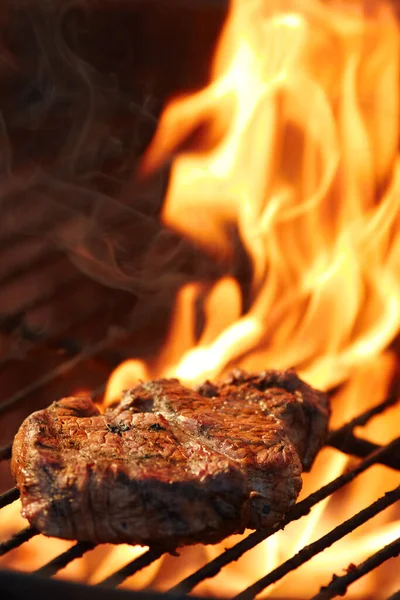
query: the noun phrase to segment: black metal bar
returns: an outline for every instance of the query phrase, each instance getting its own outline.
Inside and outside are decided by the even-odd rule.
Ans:
[[[314,596],[311,600],[329,600],[339,595],[342,596],[346,593],[348,586],[384,563],[388,559],[398,556],[400,553],[400,537],[398,539],[389,544],[358,565],[348,569],[346,574],[342,576],[334,575],[329,585],[321,588],[320,592]]]
[[[0,279],[0,286],[3,286],[7,284],[18,277],[25,275],[29,271],[51,264],[51,262],[59,260],[60,256],[60,252],[54,248],[47,248],[47,253],[40,254],[36,257],[29,263],[25,263],[16,267],[14,270],[6,274],[4,278]]]
[[[400,600],[400,590],[398,590],[398,591],[394,593],[389,597],[388,596],[387,600]]]
[[[0,415],[8,410],[28,395],[38,391],[43,387],[58,377],[69,372],[77,365],[87,359],[92,357],[106,349],[114,342],[125,338],[128,334],[128,330],[109,335],[98,342],[90,346],[77,355],[61,364],[52,370],[19,391],[0,404]]]
[[[305,547],[292,557],[283,563],[281,565],[234,597],[234,600],[250,600],[265,589],[305,563],[318,554],[329,547],[366,522],[396,502],[400,499],[400,486],[398,486],[358,513],[335,528],[327,534],[323,536],[311,544]]]
[[[354,427],[365,425],[374,417],[382,413],[399,402],[400,398],[398,394],[397,386],[392,393],[381,403],[365,411],[348,422],[339,428],[330,432],[326,444],[331,446],[347,454],[363,458],[378,450],[380,446],[374,443],[359,437],[353,433]],[[400,447],[399,450],[390,455],[385,456],[382,464],[400,471]]]
[[[379,404],[371,408],[366,411],[355,417],[350,421],[346,423],[338,429],[331,431],[328,439],[328,443],[330,443],[331,439],[337,437],[335,436],[342,435],[352,430],[357,426],[362,426],[367,424],[371,418],[380,414],[388,408],[397,404],[400,400],[399,396],[397,394],[393,394]]]
[[[17,487],[14,487],[0,495],[0,508],[2,508],[7,505],[10,504],[19,498],[20,493]]]
[[[6,541],[1,543],[0,544],[0,556],[4,555],[10,551],[18,547],[39,533],[38,531],[31,527],[27,527],[16,534]]]
[[[327,444],[337,449],[346,454],[354,456],[359,458],[363,458],[383,447],[359,437],[350,432],[345,434],[333,437],[328,440]],[[383,457],[380,463],[396,470],[400,470],[400,448],[392,454]]]
[[[12,443],[9,444],[9,445],[1,447],[0,450],[0,462],[4,460],[8,460],[11,458],[12,448]]]
[[[138,593],[131,590],[105,589],[80,583],[72,582],[64,580],[45,578],[26,573],[4,570],[0,570],[0,590],[1,598],[5,600],[24,600],[29,599],[54,600],[165,600],[165,596],[162,592],[141,590]],[[173,596],[167,600],[182,600],[184,599]],[[191,596],[191,600],[197,599]],[[205,600],[199,598],[196,600]]]
[[[164,550],[157,550],[149,549],[143,554],[109,576],[97,585],[103,587],[116,587],[121,584],[124,580],[133,575],[143,568],[148,566],[164,554]]]
[[[267,532],[263,531],[257,531],[251,534],[246,538],[208,563],[173,587],[170,591],[178,593],[188,593],[203,580],[213,577],[218,574],[223,567],[232,562],[237,560],[249,550],[289,524],[291,522],[299,519],[308,514],[312,507],[349,483],[357,476],[374,464],[381,461],[383,456],[392,452],[400,447],[400,438],[397,438],[388,445],[379,449],[357,465],[328,484],[322,487],[294,506],[289,512],[283,522],[278,525]]]
[[[74,285],[82,282],[82,273],[75,273],[69,277],[64,279],[56,289],[51,290],[39,298],[38,298],[31,303],[20,307],[16,312],[7,314],[5,317],[0,317],[0,329],[5,331],[10,327],[10,323],[13,323],[18,315],[27,313],[27,312],[37,308],[47,302],[50,302],[60,294],[74,287]]]
[[[34,571],[34,574],[49,577],[54,575],[74,560],[82,557],[87,552],[95,548],[96,544],[89,542],[77,542],[76,544],[63,553],[59,555],[41,567]]]

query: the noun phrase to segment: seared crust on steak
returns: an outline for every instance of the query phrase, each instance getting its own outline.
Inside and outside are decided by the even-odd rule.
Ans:
[[[163,415],[170,421],[185,429],[193,438],[198,439],[213,451],[217,451],[235,462],[249,481],[249,486],[252,493],[250,503],[251,509],[250,518],[247,526],[251,528],[263,528],[276,524],[294,503],[302,486],[300,460],[280,420],[271,413],[258,413],[252,404],[234,398],[216,395],[210,399],[180,386],[176,380],[159,380],[147,382],[126,393],[118,409],[121,413],[125,410],[135,410],[144,406]]]
[[[180,545],[199,542],[214,543],[235,532],[242,531],[247,521],[249,489],[247,481],[236,465],[175,428],[161,415],[152,413],[142,414],[127,412],[115,416],[110,412],[102,416],[89,398],[67,398],[53,404],[47,409],[34,413],[24,421],[14,441],[12,467],[21,495],[23,514],[38,531],[52,536],[97,542],[153,544],[172,549]]]
[[[101,414],[89,398],[67,398],[29,416],[18,431],[13,447],[12,469],[21,493],[23,512],[33,526],[45,534],[70,539],[117,543],[122,542],[161,546],[167,549],[198,542],[216,543],[228,535],[243,531],[245,527],[264,528],[276,525],[295,502],[301,487],[302,466],[309,467],[326,435],[329,413],[327,397],[302,382],[294,372],[266,371],[257,375],[237,371],[217,384],[207,382],[196,391],[184,387],[176,379],[149,381],[125,392],[120,403]]]
[[[242,370],[236,369],[224,380],[216,384],[207,382],[201,386],[198,391],[207,397],[219,397],[229,401],[241,402],[241,407],[245,404],[250,405],[265,414],[271,414],[280,419],[302,462],[303,470],[308,471],[327,436],[330,412],[328,396],[324,393],[313,388],[298,377],[294,370],[279,371],[275,370],[268,370],[255,374],[249,374]]]

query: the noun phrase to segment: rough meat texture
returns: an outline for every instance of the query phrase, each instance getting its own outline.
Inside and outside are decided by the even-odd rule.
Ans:
[[[257,412],[251,404],[216,396],[211,399],[184,388],[175,380],[147,382],[126,393],[120,405],[116,410],[121,414],[127,410],[150,410],[162,414],[171,422],[187,431],[193,438],[199,440],[212,450],[234,461],[249,482],[249,488],[253,493],[251,500],[251,515],[247,526],[254,528],[265,527],[276,523],[294,503],[301,488],[301,462],[280,421],[272,414],[264,414]]]
[[[293,372],[268,371],[257,375],[235,372],[226,380],[217,384],[205,383],[197,392],[184,387],[176,380],[162,380],[146,382],[125,393],[120,404],[101,415],[89,399],[66,399],[28,417],[21,427],[14,441],[12,466],[21,494],[23,513],[40,531],[54,536],[100,542],[124,542],[171,547],[198,542],[213,543],[247,527],[256,528],[276,525],[294,503],[300,490],[302,465],[309,467],[326,434],[328,419],[327,397],[304,384]]]
[[[248,484],[241,472],[229,459],[213,452],[169,423],[159,414],[125,412],[114,417],[112,412],[102,416],[89,398],[67,398],[33,414],[25,420],[17,434],[13,447],[12,467],[21,495],[23,514],[39,531],[52,536],[98,542],[150,544],[173,548],[179,545],[200,542],[213,543],[242,528],[247,519],[248,505]]]
[[[236,404],[239,414],[245,404],[252,407],[252,410],[261,410],[263,414],[272,414],[281,421],[289,438],[295,447],[301,460],[304,471],[309,470],[317,453],[325,441],[328,431],[330,408],[327,395],[311,387],[301,380],[293,370],[280,371],[274,370],[268,370],[255,374],[249,374],[237,368],[222,382],[215,384],[207,382],[201,386],[198,391],[204,396],[213,398],[218,397],[223,398],[226,406]]]

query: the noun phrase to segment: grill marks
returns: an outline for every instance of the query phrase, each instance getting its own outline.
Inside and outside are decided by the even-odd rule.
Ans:
[[[53,536],[99,542],[126,542],[158,545],[169,548],[184,543],[193,543],[197,541],[216,541],[242,527],[248,507],[247,481],[236,466],[222,456],[210,452],[199,443],[193,443],[184,431],[176,431],[161,414],[126,411],[120,415],[100,415],[89,399],[77,399],[69,398],[33,415],[25,421],[15,439],[12,466],[20,489],[24,514],[40,531]],[[53,452],[43,447],[44,439],[53,439]],[[110,423],[118,429],[120,435],[106,428]]]
[[[207,397],[218,398],[218,412],[222,411],[228,416],[236,412],[239,416],[244,413],[269,415],[279,421],[293,444],[300,458],[304,470],[308,470],[311,466],[317,453],[327,437],[330,408],[327,395],[314,389],[298,378],[293,370],[281,371],[269,370],[256,374],[249,374],[237,369],[224,381],[218,384],[211,384],[207,382],[200,387],[199,392]]]
[[[309,452],[309,444],[319,445],[324,439],[322,428],[317,444],[303,441],[310,430],[310,422],[324,413],[324,426],[326,431],[328,416],[322,396],[306,386],[316,408],[317,417],[306,413],[304,400],[285,390],[271,390],[270,396],[243,376],[216,386],[209,384],[198,392],[184,388],[177,380],[162,380],[144,383],[125,394],[120,404],[102,415],[88,398],[68,398],[30,416],[22,425],[14,441],[12,466],[21,494],[23,513],[36,528],[49,535],[95,542],[127,542],[171,548],[196,542],[213,543],[248,526],[254,528],[271,526],[280,520],[295,501],[301,486],[301,462]],[[284,408],[285,402],[303,406],[289,411]],[[300,435],[291,428],[303,428]]]

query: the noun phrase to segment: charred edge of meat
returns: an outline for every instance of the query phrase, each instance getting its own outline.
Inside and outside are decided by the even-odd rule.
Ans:
[[[21,426],[14,440],[12,462],[12,469],[21,493],[23,513],[33,526],[46,535],[84,541],[154,545],[169,549],[180,545],[196,543],[216,543],[231,534],[242,532],[248,522],[249,504],[248,482],[238,466],[221,455],[201,446],[201,443],[174,427],[160,414],[108,411],[107,415],[101,415],[90,400],[68,398],[30,415]]]
[[[248,480],[250,490],[259,492],[259,496],[253,495],[250,500],[251,508],[248,528],[266,528],[276,523],[294,503],[301,488],[301,476],[302,466],[295,445],[289,437],[283,423],[276,415],[276,395],[285,394],[296,408],[297,417],[291,429],[301,429],[305,427],[303,412],[293,400],[292,395],[276,389],[268,401],[273,404],[268,411],[259,410],[259,406],[246,394],[242,394],[244,387],[225,386],[222,394],[209,399],[179,384],[177,380],[160,379],[146,382],[134,388],[125,394],[117,411],[129,411],[135,408],[137,398],[152,397],[154,402],[154,410],[160,413],[177,427],[182,428],[195,440],[199,440],[213,452],[218,452],[236,463]],[[251,388],[252,396],[264,400],[262,393]],[[265,505],[270,507],[269,511],[265,510]]]
[[[119,404],[101,414],[89,398],[67,398],[29,416],[21,426],[15,438],[12,455],[12,469],[20,491],[24,514],[34,526],[47,535],[98,542],[137,543],[167,548],[190,543],[215,543],[246,528],[267,528],[279,522],[294,503],[301,488],[301,462],[307,467],[324,441],[328,423],[329,407],[326,397],[300,380],[294,372],[266,371],[255,376],[237,370],[224,381],[215,383],[205,382],[198,392],[182,386],[177,379],[150,381],[139,385],[124,394]]]
[[[199,393],[208,398],[218,397],[226,391],[228,397],[232,389],[236,388],[245,390],[249,386],[260,392],[274,391],[275,396],[280,389],[290,394],[298,408],[302,411],[304,419],[302,429],[286,427],[288,437],[294,442],[297,449],[305,471],[309,471],[317,453],[326,439],[330,413],[330,405],[328,395],[314,388],[301,380],[293,369],[284,371],[274,370],[267,370],[254,374],[250,374],[240,369],[235,369],[222,380],[215,383],[206,380],[198,389]],[[294,410],[294,406],[286,402],[286,412],[284,408],[286,399],[282,398],[282,408],[278,417],[285,421],[285,417],[289,417],[289,411]],[[301,432],[301,441],[298,437]]]

